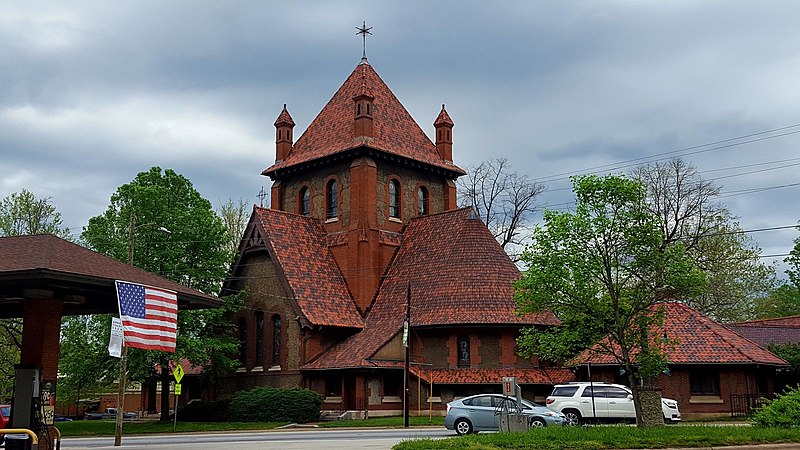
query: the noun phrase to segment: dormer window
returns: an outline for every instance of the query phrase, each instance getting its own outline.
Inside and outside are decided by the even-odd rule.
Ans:
[[[299,198],[299,213],[304,216],[310,216],[310,192],[308,186],[301,187]]]
[[[327,183],[326,192],[326,219],[333,219],[338,217],[338,184],[336,180],[332,179]]]
[[[392,179],[389,183],[389,216],[392,218],[400,219],[401,202],[400,191],[400,182],[396,179]]]

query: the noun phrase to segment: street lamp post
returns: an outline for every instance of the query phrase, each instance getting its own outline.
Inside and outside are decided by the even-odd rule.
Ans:
[[[123,344],[121,349],[120,366],[119,381],[117,401],[117,411],[115,421],[115,431],[114,446],[120,446],[121,442],[124,408],[125,387],[127,380],[127,371],[126,367],[127,361],[127,347],[124,342],[124,331],[123,334]],[[134,260],[134,249],[135,231],[139,228],[156,225],[154,223],[138,224],[137,226],[135,214],[131,214],[128,232],[128,264],[133,266]],[[157,229],[163,232],[172,233],[164,227],[158,227]]]

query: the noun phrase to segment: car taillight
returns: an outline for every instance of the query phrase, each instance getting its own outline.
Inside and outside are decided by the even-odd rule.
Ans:
[[[552,398],[547,398],[546,400],[546,404],[548,404],[548,405],[553,403],[554,401],[554,399]]]

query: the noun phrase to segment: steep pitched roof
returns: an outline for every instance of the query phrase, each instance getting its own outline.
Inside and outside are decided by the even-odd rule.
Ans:
[[[411,288],[411,326],[503,326],[558,325],[560,321],[550,312],[517,316],[512,284],[519,276],[519,272],[482,222],[467,208],[411,219],[403,232],[403,240],[381,284],[373,306],[365,321],[364,330],[335,346],[316,360],[306,365],[303,369],[317,369],[333,367],[345,368],[370,366],[369,358],[400,331],[404,318],[409,284]]]
[[[796,344],[800,343],[800,316],[789,316],[780,318],[756,320],[725,325],[731,330],[757,343],[762,346],[767,346],[775,344]]]
[[[667,346],[665,350],[667,360],[672,364],[759,364],[779,366],[786,365],[786,362],[752,341],[741,336],[686,305],[678,302],[665,302],[656,306],[664,308],[665,317],[663,327],[653,331],[651,335],[660,337],[665,335],[668,340],[677,340],[677,344]],[[597,353],[596,346],[583,352],[572,361],[577,364],[617,365],[616,360],[609,354]]]
[[[376,72],[369,64],[363,63],[358,65],[340,88],[295,143],[285,160],[276,163],[262,172],[263,175],[272,175],[279,170],[362,146],[366,146],[388,153],[446,169],[459,175],[465,172],[451,163],[443,161],[437,152],[435,146]],[[353,97],[365,93],[374,98],[373,105],[373,138],[353,138],[354,126]]]
[[[81,314],[110,313],[118,310],[114,280],[123,280],[177,291],[179,309],[218,307],[223,303],[217,298],[200,292],[112,258],[52,235],[0,236],[0,300],[16,297],[19,291],[27,288],[50,289],[64,295],[80,295],[86,297],[82,302],[64,304],[64,315]],[[7,301],[0,311],[0,317],[21,317],[21,301]]]
[[[296,214],[264,208],[254,207],[254,220],[257,220],[265,237],[267,248],[271,256],[285,276],[292,296],[309,322],[315,325],[361,328],[363,323],[345,281],[326,244],[326,234],[319,220]]]

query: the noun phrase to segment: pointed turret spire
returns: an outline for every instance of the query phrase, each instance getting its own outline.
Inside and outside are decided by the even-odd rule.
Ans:
[[[444,161],[452,162],[452,130],[454,123],[447,112],[443,103],[442,108],[434,124],[436,132],[436,148],[439,155]]]
[[[276,128],[276,162],[283,161],[288,155],[292,148],[293,142],[293,128],[295,124],[287,109],[287,105],[283,104],[283,109],[276,120],[274,124]]]

